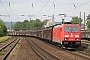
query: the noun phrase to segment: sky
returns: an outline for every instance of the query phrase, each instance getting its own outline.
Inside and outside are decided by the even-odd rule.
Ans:
[[[55,18],[54,19],[55,22],[61,22],[63,17],[65,20],[65,21],[69,21],[72,19],[70,18],[76,16],[80,17],[80,11],[81,13],[81,18],[84,19],[84,11],[85,13],[85,18],[87,18],[87,17],[90,13],[90,0],[0,0],[0,19],[3,19],[1,20],[9,22],[12,21],[14,22],[28,20],[32,19],[35,20],[37,18],[41,20],[42,21],[46,19],[52,19],[52,15],[54,15]],[[60,15],[60,14],[64,14],[65,15]],[[63,16],[66,15],[66,17]]]

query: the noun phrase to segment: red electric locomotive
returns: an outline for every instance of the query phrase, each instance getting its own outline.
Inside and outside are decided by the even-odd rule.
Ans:
[[[60,25],[57,25],[53,27],[53,36],[52,40],[55,42],[62,44],[60,45],[66,48],[76,48],[80,46],[81,44],[81,30],[79,25],[77,24],[64,24]]]

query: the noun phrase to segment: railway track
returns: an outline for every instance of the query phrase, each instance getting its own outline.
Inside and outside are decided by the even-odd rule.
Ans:
[[[37,44],[35,42],[34,43],[32,39],[28,39],[26,40],[30,43],[29,44],[39,57],[43,60],[62,60],[58,58],[57,57],[52,55],[52,54],[49,53],[51,52],[48,52],[41,47]]]
[[[18,49],[13,50],[15,51],[16,50],[17,51],[15,55],[15,56],[10,55],[12,56],[9,56],[9,59],[7,60],[42,60],[33,50],[30,46],[27,40],[26,41],[26,37],[22,37],[20,41],[18,42],[21,43],[17,45],[18,47]],[[13,52],[11,53],[13,54]]]
[[[84,53],[77,51],[73,52],[69,52],[75,55],[79,56],[88,60],[90,60],[90,55],[88,55]]]
[[[90,55],[87,54],[86,53],[81,53],[85,51],[78,51],[76,50],[76,51],[75,50],[73,51],[73,50],[66,50],[59,47],[55,45],[54,45],[44,42],[45,44],[49,45],[57,49],[59,49],[57,51],[59,50],[68,54],[68,55],[72,55],[72,56],[78,56],[80,59],[87,59],[87,60],[90,60]],[[59,56],[57,55],[59,57]],[[38,39],[37,39],[38,40]],[[42,42],[43,42],[43,41]],[[42,43],[43,44],[43,43]],[[47,49],[48,49],[48,48]]]
[[[62,49],[58,47],[60,46],[55,46],[54,44],[55,47],[61,50],[63,50],[72,54],[79,56],[88,60],[90,60],[90,54],[85,52],[85,48],[86,50],[87,48],[90,43],[82,43],[80,48],[79,48],[75,50],[74,50],[70,49],[72,50]]]
[[[5,40],[1,42],[0,43],[0,49],[7,44],[11,42],[13,42],[11,41],[15,39],[15,37],[11,38],[7,40]]]
[[[16,39],[15,39],[9,43],[1,48],[0,47],[0,51],[1,51],[14,42]]]
[[[79,56],[88,60],[90,60],[90,54],[87,54],[89,53],[84,52],[83,48],[82,48],[79,50],[68,50],[60,48],[58,47],[60,46],[55,46],[54,44],[55,47],[61,50],[63,50],[69,53]],[[79,51],[82,49],[83,51]]]
[[[0,52],[4,53],[0,55],[0,60],[6,60],[7,58],[14,48],[19,41],[21,39],[14,39],[14,40],[0,49]]]
[[[60,46],[53,45],[55,48],[62,50],[75,55],[79,56],[88,60],[90,60],[90,54],[89,54],[83,51],[85,50],[82,50],[86,48],[84,46],[83,48],[79,48],[79,50],[69,50],[60,48]],[[82,45],[84,44],[85,46],[88,44],[90,44],[90,43],[85,43],[85,45],[83,42]],[[51,45],[53,44],[49,44]]]
[[[90,56],[90,55],[85,54],[81,52],[84,52],[82,51],[76,51],[78,50],[74,51],[71,51],[63,49],[61,49],[61,48],[56,46],[42,41],[35,38],[32,38],[28,37],[30,38],[26,37],[22,37],[22,40],[19,40],[23,42],[21,43],[20,41],[21,46],[20,44],[21,47],[20,48],[19,56],[17,53],[17,57],[19,57],[15,59],[11,57],[12,58],[7,59],[10,60],[10,59],[14,60],[12,59],[17,60],[90,60],[89,56]],[[48,52],[50,52],[48,53],[52,55],[52,57],[48,55],[47,51]],[[46,52],[42,51],[43,48]],[[53,57],[57,56],[56,57],[56,58]],[[32,45],[32,49],[31,47]],[[36,52],[38,53],[35,53]]]
[[[90,43],[90,42],[84,43],[86,42],[82,42],[80,49],[79,47],[76,51],[70,52],[72,53],[85,58],[89,60],[90,60],[90,55],[87,51],[86,53],[85,51],[88,47]]]

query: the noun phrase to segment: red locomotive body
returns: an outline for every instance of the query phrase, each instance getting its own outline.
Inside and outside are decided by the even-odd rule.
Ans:
[[[55,42],[59,43],[64,47],[70,48],[68,47],[72,48],[79,47],[81,44],[81,30],[79,25],[77,24],[61,24],[63,25],[58,25],[53,27],[53,39],[51,39]]]

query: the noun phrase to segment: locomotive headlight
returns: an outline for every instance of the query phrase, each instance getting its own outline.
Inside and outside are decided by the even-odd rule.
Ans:
[[[79,35],[75,35],[76,38],[79,38]]]
[[[75,40],[80,40],[78,38]]]
[[[65,38],[64,40],[67,41],[69,39]]]
[[[69,37],[69,35],[65,35],[65,37]]]
[[[65,40],[67,40],[66,37]]]

